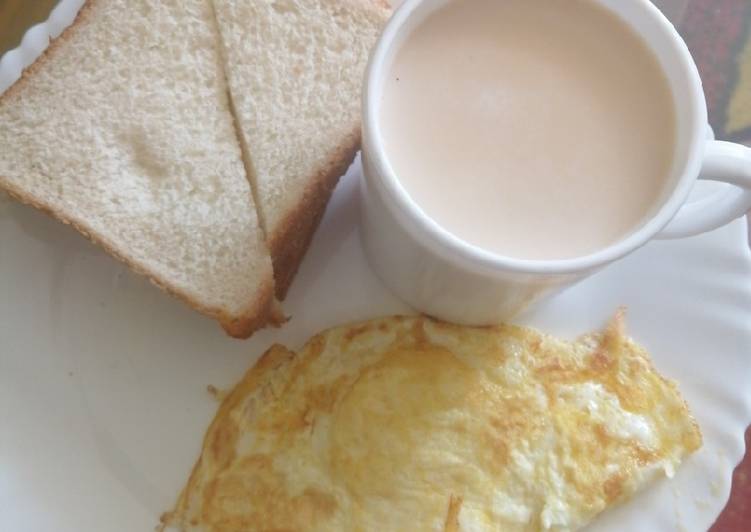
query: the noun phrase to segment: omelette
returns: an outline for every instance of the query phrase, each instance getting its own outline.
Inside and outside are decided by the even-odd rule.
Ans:
[[[202,452],[173,511],[163,515],[163,526],[194,532],[287,531],[558,531],[579,529],[607,507],[624,500],[655,477],[672,474],[681,460],[701,446],[701,434],[675,384],[657,374],[646,351],[625,336],[620,313],[605,330],[568,343],[527,328],[508,325],[480,328],[453,325],[422,317],[390,317],[331,329],[313,337],[298,353],[274,344],[224,399],[205,436]]]

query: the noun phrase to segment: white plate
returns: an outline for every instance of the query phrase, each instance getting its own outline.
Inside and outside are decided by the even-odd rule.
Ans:
[[[75,532],[152,530],[160,513],[170,507],[196,458],[204,431],[217,407],[206,391],[207,384],[229,387],[272,341],[297,347],[319,329],[348,321],[407,310],[384,289],[365,264],[358,237],[355,192],[360,170],[357,164],[340,184],[284,307],[294,319],[282,329],[261,332],[245,343],[227,338],[216,324],[161,293],[71,230],[38,212],[0,197],[0,530]],[[655,242],[518,320],[568,338],[601,326],[619,305],[628,305],[630,333],[650,349],[659,370],[677,380],[703,430],[706,445],[679,470],[674,480],[658,482],[634,500],[601,517],[590,531],[706,530],[727,502],[732,470],[744,453],[743,432],[751,420],[751,264],[745,219],[717,231],[684,241]],[[6,58],[0,66],[0,86],[14,75]],[[50,28],[36,28],[37,39],[45,40]],[[17,57],[34,58],[28,49]]]

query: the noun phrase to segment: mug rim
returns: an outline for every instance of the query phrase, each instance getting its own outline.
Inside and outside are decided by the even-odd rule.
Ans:
[[[465,241],[444,228],[424,212],[420,206],[412,199],[391,168],[382,140],[373,89],[383,77],[385,59],[410,17],[425,4],[433,4],[428,9],[436,9],[446,3],[427,0],[405,0],[388,21],[371,54],[364,81],[363,99],[362,144],[363,153],[376,172],[364,172],[364,179],[374,183],[384,196],[384,202],[403,228],[415,238],[449,261],[458,262],[470,269],[542,274],[563,274],[594,270],[626,255],[644,245],[661,231],[677,213],[688,197],[700,171],[706,137],[707,117],[706,103],[698,70],[686,45],[671,22],[648,0],[632,0],[640,9],[641,17],[653,17],[671,47],[670,53],[690,82],[688,93],[688,106],[692,111],[687,155],[681,163],[680,175],[673,189],[654,215],[639,228],[623,238],[589,254],[578,257],[561,259],[522,259],[495,253]],[[634,28],[653,53],[656,45]],[[606,9],[613,11],[601,0],[594,0]]]

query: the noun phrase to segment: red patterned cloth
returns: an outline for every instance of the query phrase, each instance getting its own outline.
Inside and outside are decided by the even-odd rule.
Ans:
[[[701,74],[709,111],[709,120],[718,138],[743,142],[751,145],[751,75],[751,0],[690,0],[678,27],[689,47]]]
[[[727,506],[711,529],[711,532],[746,532],[751,531],[751,453],[747,452],[751,445],[751,427],[746,433],[746,443],[747,453],[744,459],[734,472],[731,496]]]

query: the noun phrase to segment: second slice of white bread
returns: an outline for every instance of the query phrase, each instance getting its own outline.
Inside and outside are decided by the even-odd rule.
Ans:
[[[350,164],[359,146],[361,89],[369,53],[391,11],[384,0],[213,0],[220,32],[223,39],[228,78],[236,117],[239,123],[248,167],[273,261],[277,296],[283,298],[307,249],[335,185]]]
[[[214,14],[208,0],[88,0],[74,23],[0,100],[0,188],[72,225],[152,281],[204,313],[218,320],[231,336],[244,337],[267,322],[273,303],[273,278],[271,262],[258,222],[233,123],[221,63]]]

